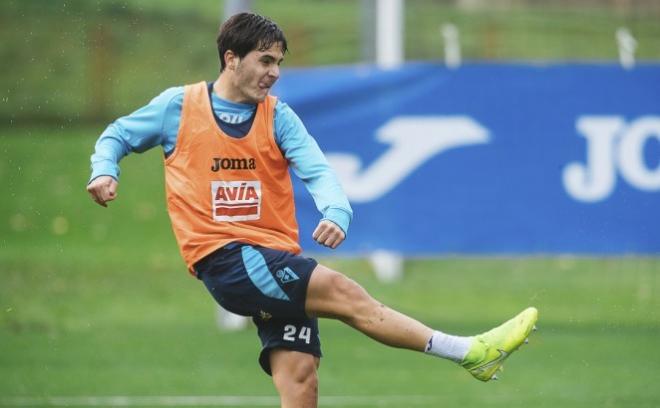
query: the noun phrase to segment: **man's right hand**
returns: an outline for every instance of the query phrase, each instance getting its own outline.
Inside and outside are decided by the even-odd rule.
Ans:
[[[117,191],[118,182],[113,177],[105,175],[107,176],[100,176],[91,181],[87,186],[87,190],[95,202],[104,207],[107,207],[107,202],[114,200],[117,196],[116,189]]]

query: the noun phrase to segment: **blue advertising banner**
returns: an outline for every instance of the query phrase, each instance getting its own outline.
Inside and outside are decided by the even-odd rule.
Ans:
[[[391,71],[359,66],[285,70],[274,92],[296,110],[338,174],[355,212],[348,239],[338,250],[342,253],[366,253],[380,248],[410,255],[443,254],[533,254],[556,253],[599,254],[660,253],[660,65],[642,65],[628,71],[616,65],[554,65],[550,66],[475,64],[452,70],[434,63],[412,63]],[[320,216],[301,182],[296,184],[297,206],[303,248],[318,251],[310,236]]]

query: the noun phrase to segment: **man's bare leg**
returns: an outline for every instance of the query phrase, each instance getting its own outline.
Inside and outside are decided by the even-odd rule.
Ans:
[[[394,310],[375,300],[357,283],[344,275],[319,264],[312,274],[309,282],[305,307],[308,315],[318,317],[332,318],[340,320],[370,337],[389,346],[419,351],[424,351],[434,331],[418,321]]]
[[[501,370],[504,360],[526,342],[538,318],[538,311],[532,307],[526,309],[510,320],[489,331],[473,337],[455,336],[433,330],[416,320],[392,309],[375,300],[357,283],[340,273],[318,264],[311,276],[307,290],[306,313],[311,316],[335,318],[344,322],[372,338],[389,346],[421,351],[459,363],[476,378],[482,381],[497,379],[496,371]]]
[[[270,354],[270,362],[273,381],[280,396],[282,408],[316,408],[318,400],[318,383],[317,370],[319,363],[319,358],[310,354],[284,349],[273,349]]]

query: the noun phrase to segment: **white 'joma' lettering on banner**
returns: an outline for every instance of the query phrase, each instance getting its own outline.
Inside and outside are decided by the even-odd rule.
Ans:
[[[628,123],[620,116],[582,116],[577,119],[576,128],[587,141],[586,163],[573,162],[567,165],[563,172],[563,184],[568,194],[574,199],[585,202],[597,202],[605,199],[613,193],[617,179],[617,171],[625,182],[642,191],[660,191],[660,165],[656,162],[656,168],[648,168],[644,155],[644,150],[648,142],[654,139],[660,143],[660,117],[656,116],[641,117]]]

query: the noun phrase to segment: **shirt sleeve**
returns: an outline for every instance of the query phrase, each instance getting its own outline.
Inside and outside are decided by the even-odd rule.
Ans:
[[[168,89],[153,99],[145,106],[126,116],[119,118],[107,127],[96,142],[95,151],[91,158],[91,174],[90,181],[100,176],[105,175],[118,179],[120,172],[119,161],[131,152],[141,153],[161,144],[166,155],[172,151],[175,145],[179,126],[183,94],[183,86]]]
[[[278,100],[275,110],[275,135],[276,141],[297,177],[301,179],[314,201],[317,208],[322,214],[323,218],[337,224],[346,234],[353,215],[352,209],[334,171],[330,166],[314,138],[310,135],[301,120],[287,104]]]

